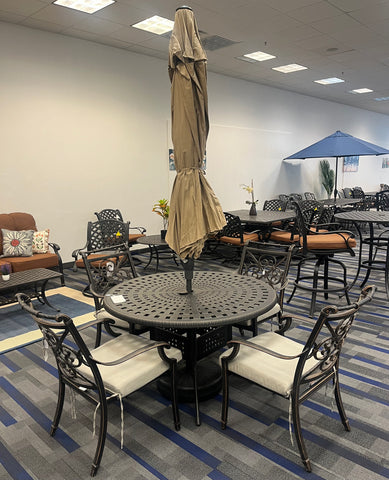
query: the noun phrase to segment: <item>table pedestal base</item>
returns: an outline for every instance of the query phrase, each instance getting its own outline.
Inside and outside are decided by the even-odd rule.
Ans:
[[[198,402],[205,401],[214,397],[219,393],[222,387],[222,383],[221,370],[220,366],[215,363],[207,361],[200,362],[196,366],[196,380],[192,370],[187,368],[183,361],[177,368],[177,394],[179,402],[188,403],[195,403],[196,409],[196,424],[200,425]],[[157,383],[158,390],[166,398],[170,399],[170,376],[168,374],[161,376]],[[197,389],[194,382],[197,381]]]

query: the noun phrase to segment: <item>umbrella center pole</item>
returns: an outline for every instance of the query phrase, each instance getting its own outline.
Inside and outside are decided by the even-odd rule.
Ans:
[[[183,295],[191,293],[193,292],[192,285],[193,276],[194,264],[194,259],[193,257],[185,259],[180,261],[183,267],[186,283],[186,292],[179,293]]]

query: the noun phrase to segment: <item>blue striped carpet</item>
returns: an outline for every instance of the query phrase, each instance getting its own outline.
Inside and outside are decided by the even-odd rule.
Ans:
[[[177,433],[173,427],[170,407],[152,383],[124,400],[125,424],[124,449],[120,451],[120,408],[118,403],[111,404],[107,442],[102,462],[97,478],[117,480],[122,479],[215,480],[282,479],[371,480],[389,478],[389,305],[384,293],[381,273],[372,278],[379,289],[372,303],[362,310],[351,331],[344,347],[341,364],[341,381],[344,401],[351,425],[351,432],[345,432],[333,406],[331,389],[319,391],[301,407],[302,425],[314,472],[304,472],[297,449],[290,441],[288,418],[288,402],[238,377],[231,377],[231,405],[228,429],[221,431],[219,424],[221,401],[220,396],[201,403],[202,426],[197,427],[194,422],[192,405],[180,404],[182,429]],[[81,398],[76,401],[77,420],[72,420],[68,398],[56,438],[51,438],[48,434],[57,396],[57,374],[52,359],[43,362],[40,342],[0,355],[0,479],[67,479],[76,480],[89,478],[90,466],[96,443],[92,436],[93,407]],[[285,308],[304,316],[307,312],[307,296],[300,291]],[[232,268],[213,257],[197,261],[197,269]],[[67,274],[67,285],[82,289],[85,283],[84,273],[74,274],[70,270]],[[307,327],[296,322],[287,335],[302,341],[307,334]],[[161,271],[177,268],[170,259],[161,260]],[[356,268],[356,260],[345,256],[351,274]],[[94,332],[92,328],[85,331],[89,342],[93,344]],[[139,266],[140,273],[153,273],[152,267],[145,271]],[[354,299],[358,294],[358,287],[350,293]],[[333,296],[330,303],[343,302]],[[324,305],[323,299],[319,299],[318,307]],[[290,277],[295,273],[292,266]],[[267,323],[262,330],[270,328]]]

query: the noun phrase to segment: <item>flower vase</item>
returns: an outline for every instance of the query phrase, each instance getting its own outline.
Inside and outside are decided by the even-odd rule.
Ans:
[[[2,276],[2,280],[4,281],[8,281],[10,278],[10,274],[3,274]]]
[[[255,216],[257,215],[256,204],[254,201],[251,205],[249,213],[250,216]]]
[[[160,231],[162,241],[163,240],[165,240],[166,235],[167,231],[168,230],[164,229]]]

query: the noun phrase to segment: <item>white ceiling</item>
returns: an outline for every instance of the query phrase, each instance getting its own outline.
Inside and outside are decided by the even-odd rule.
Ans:
[[[389,114],[389,101],[375,101],[374,98],[389,97],[389,0],[191,0],[188,4],[194,11],[208,57],[208,70],[230,76],[382,113]],[[0,0],[0,20],[60,34],[84,39],[167,60],[169,36],[159,36],[136,29],[130,25],[156,14],[174,20],[175,9],[184,3],[176,0],[121,0],[91,15],[51,4],[53,0]],[[258,50],[273,54],[278,58],[259,63],[248,63],[236,58]],[[307,66],[307,70],[286,74],[272,70],[272,67],[293,63]],[[344,79],[344,83],[325,86],[314,83],[316,79],[338,77]],[[374,93],[353,94],[348,91],[359,88],[371,88]],[[225,40],[231,41],[230,45],[215,49]]]

